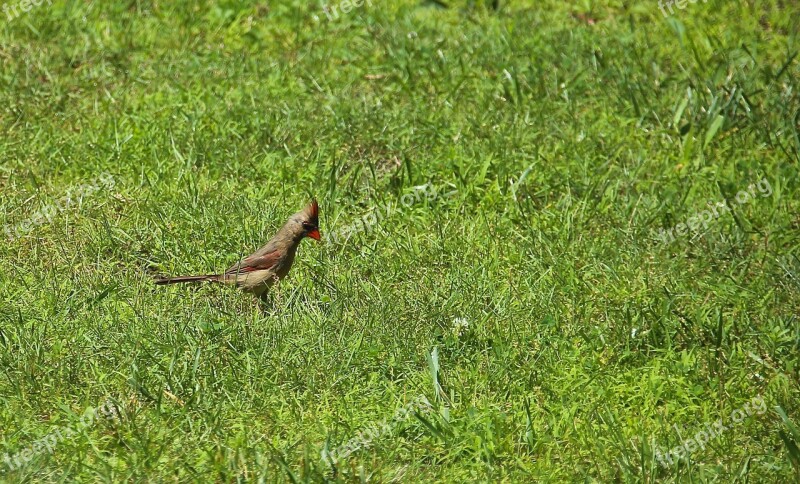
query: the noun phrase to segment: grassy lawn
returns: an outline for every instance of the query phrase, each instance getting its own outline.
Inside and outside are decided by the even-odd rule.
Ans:
[[[0,481],[301,482],[794,482],[800,475],[800,41],[800,4],[784,0],[682,2],[664,16],[657,1],[500,1],[446,0],[447,7],[415,0],[322,3],[301,1],[9,1],[0,23]],[[154,286],[153,276],[217,273],[256,249],[312,197],[318,197],[323,242],[303,241],[293,270],[264,303],[224,285]]]

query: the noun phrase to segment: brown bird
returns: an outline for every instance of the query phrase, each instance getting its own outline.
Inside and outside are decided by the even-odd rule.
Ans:
[[[301,241],[307,236],[318,241],[322,239],[319,230],[318,214],[319,208],[315,198],[307,207],[291,216],[279,231],[267,244],[251,255],[239,261],[221,274],[173,277],[156,279],[155,284],[160,285],[189,282],[203,282],[207,281],[234,284],[241,289],[265,300],[269,289],[274,283],[287,275],[294,261],[297,249]]]

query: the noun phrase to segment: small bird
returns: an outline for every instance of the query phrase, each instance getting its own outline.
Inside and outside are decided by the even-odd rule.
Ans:
[[[288,220],[272,239],[256,252],[238,262],[221,274],[172,277],[156,279],[155,284],[160,285],[189,282],[216,282],[234,284],[241,289],[265,300],[269,289],[275,282],[285,277],[291,268],[300,242],[306,237],[321,241],[318,217],[319,209],[317,201],[313,199],[311,203],[303,209],[291,216]]]

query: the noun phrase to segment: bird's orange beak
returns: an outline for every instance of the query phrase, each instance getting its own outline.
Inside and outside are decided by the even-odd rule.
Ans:
[[[318,229],[313,229],[307,233],[307,236],[315,240],[320,241],[321,239],[321,235]]]

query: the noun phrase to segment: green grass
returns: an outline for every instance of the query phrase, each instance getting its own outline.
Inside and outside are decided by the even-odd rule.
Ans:
[[[0,455],[17,455],[58,428],[76,431],[14,471],[0,461],[0,480],[13,481],[229,481],[515,482],[793,482],[800,472],[800,71],[797,2],[770,0],[696,2],[666,20],[655,2],[522,2],[448,2],[450,9],[410,0],[364,5],[330,22],[313,1],[48,2],[0,25],[0,228],[21,232],[0,245]],[[391,214],[345,241],[302,244],[293,272],[266,306],[225,286],[153,286],[151,276],[218,272],[259,246],[313,195],[320,199],[322,236],[351,226],[374,210]],[[655,236],[765,177],[773,190],[714,220],[702,232],[664,244]],[[729,429],[673,466],[661,467],[653,451],[672,448],[720,418]],[[391,429],[331,467],[319,457],[385,420]],[[120,414],[82,427],[80,415],[111,400]],[[450,195],[402,205],[403,196],[426,184]],[[730,414],[760,396],[768,409],[733,424]],[[403,420],[397,411],[422,395],[432,404]]]

